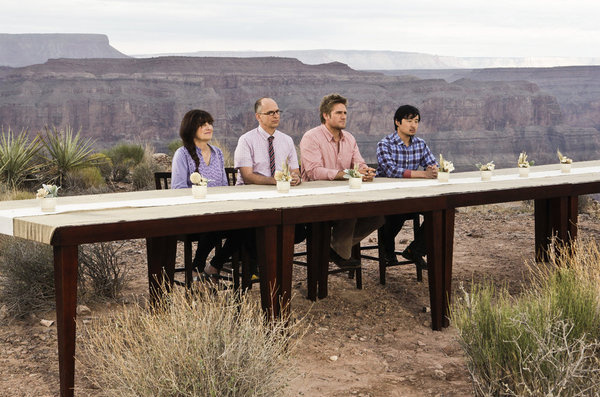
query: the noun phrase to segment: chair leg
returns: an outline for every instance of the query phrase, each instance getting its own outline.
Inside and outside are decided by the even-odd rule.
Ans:
[[[192,242],[186,239],[184,242],[184,263],[185,285],[188,289],[191,287],[193,279],[193,270],[192,266],[193,262],[192,255]]]
[[[240,250],[240,255],[242,270],[242,280],[241,287],[244,292],[252,288],[252,278],[251,280],[252,275],[250,269],[250,256],[246,248],[242,247]]]
[[[379,276],[380,280],[379,281],[381,285],[386,285],[386,263],[384,257],[384,248],[383,243],[384,235],[384,231],[383,227],[380,227],[377,232],[378,240],[378,256],[379,272]]]
[[[240,287],[240,267],[239,254],[239,250],[235,251],[232,255],[231,263],[232,267],[232,273],[234,288],[235,291],[238,291]]]
[[[360,264],[358,268],[354,269],[349,272],[349,276],[350,278],[354,277],[355,275],[356,279],[356,288],[358,289],[362,289],[362,265],[361,250],[360,243],[357,243],[352,249],[352,257],[358,260]],[[350,276],[351,274],[353,276],[351,277]]]

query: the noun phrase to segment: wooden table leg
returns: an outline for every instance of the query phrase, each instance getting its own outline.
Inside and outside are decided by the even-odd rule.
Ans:
[[[547,199],[539,199],[535,200],[534,215],[535,213],[535,250],[537,259],[543,261],[548,261],[548,248],[552,241],[553,236],[556,238],[555,244],[568,244],[577,237],[578,201],[578,196],[563,197]]]
[[[159,237],[146,238],[147,257],[149,284],[149,292],[152,300],[160,296],[163,288],[170,290],[174,279],[174,272],[177,243],[177,238],[174,236],[163,236]]]
[[[427,242],[427,252],[428,274],[432,323],[432,330],[439,330],[449,325],[449,307],[451,300],[452,261],[453,249],[454,225],[455,211],[451,209],[428,212],[424,213],[425,221],[425,231]]]
[[[256,228],[257,246],[257,258],[259,263],[261,299],[262,307],[270,318],[279,316],[279,299],[281,292],[281,287],[278,282],[278,257],[281,257],[279,253],[279,248],[280,242],[278,238],[278,226],[265,226]]]
[[[63,397],[74,395],[75,346],[76,324],[77,285],[78,263],[78,245],[70,246],[54,246],[54,267],[58,344],[59,371],[60,387],[60,395]]]

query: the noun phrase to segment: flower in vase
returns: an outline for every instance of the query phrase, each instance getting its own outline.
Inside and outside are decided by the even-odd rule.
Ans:
[[[354,168],[350,169],[345,169],[344,172],[344,178],[348,179],[349,178],[362,178],[363,176],[359,171],[359,165],[355,163]]]
[[[450,161],[444,159],[442,155],[440,153],[439,170],[437,171],[442,172],[452,172],[454,169],[453,163]]]
[[[42,188],[38,189],[36,193],[36,197],[39,198],[51,198],[58,197],[58,191],[59,187],[55,185],[50,185],[42,184]]]
[[[289,166],[285,160],[282,164],[282,170],[279,170],[275,171],[274,175],[274,179],[277,181],[291,181],[292,177],[290,173]]]
[[[534,161],[528,161],[526,152],[521,152],[518,159],[518,167],[521,168],[527,168],[534,165]]]
[[[571,159],[566,156],[562,155],[562,153],[558,150],[557,149],[557,153],[560,163],[563,164],[570,164],[572,163],[572,159]]]
[[[204,177],[199,173],[197,172],[193,172],[190,176],[190,180],[193,185],[204,186],[206,186],[208,182],[208,179]]]
[[[485,164],[479,164],[481,163],[476,164],[476,167],[481,171],[493,171],[495,167],[495,164],[492,162],[494,161],[491,161]]]

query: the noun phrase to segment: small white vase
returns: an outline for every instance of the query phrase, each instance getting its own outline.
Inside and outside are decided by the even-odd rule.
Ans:
[[[520,177],[528,177],[529,175],[529,167],[518,167],[519,178]]]
[[[54,212],[56,209],[57,198],[53,197],[41,198],[40,200],[40,204],[42,212]]]
[[[355,178],[351,177],[349,179],[349,188],[352,189],[360,189],[362,184],[362,177]]]
[[[192,194],[195,199],[198,199],[205,198],[207,193],[207,187],[206,185],[200,186],[202,185],[192,185]]]
[[[561,163],[561,173],[570,173],[571,169],[571,163]]]
[[[290,181],[278,181],[276,182],[277,190],[280,193],[289,193],[290,187]]]
[[[449,172],[438,172],[437,177],[438,181],[441,182],[448,182],[449,180]]]
[[[492,176],[492,171],[486,170],[482,171],[481,172],[481,180],[484,181],[490,181]]]

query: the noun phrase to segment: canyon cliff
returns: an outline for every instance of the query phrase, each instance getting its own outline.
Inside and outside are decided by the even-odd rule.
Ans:
[[[253,110],[255,99],[264,96],[274,97],[283,111],[280,129],[293,137],[297,144],[305,131],[319,124],[318,104],[325,93],[338,92],[349,99],[347,130],[354,134],[367,161],[374,162],[376,142],[393,131],[393,113],[400,104],[410,103],[420,108],[422,117],[419,135],[428,141],[434,154],[444,153],[461,170],[473,169],[473,163],[494,160],[500,166],[514,166],[519,152],[525,149],[537,163],[556,162],[556,148],[576,160],[596,159],[600,148],[597,124],[589,120],[570,121],[572,114],[584,114],[599,105],[600,97],[592,95],[577,104],[578,109],[566,107],[551,91],[523,78],[490,80],[462,78],[449,82],[441,78],[423,78],[407,75],[393,76],[380,73],[356,71],[341,63],[307,65],[290,58],[229,58],[161,57],[142,59],[59,59],[21,68],[0,68],[0,125],[17,130],[25,128],[34,134],[46,125],[71,126],[82,131],[82,135],[94,138],[100,147],[123,141],[149,142],[162,151],[168,142],[178,137],[179,124],[184,113],[193,108],[205,109],[215,117],[215,136],[232,150],[242,133],[256,126]],[[600,76],[600,67],[589,67],[597,81]]]

